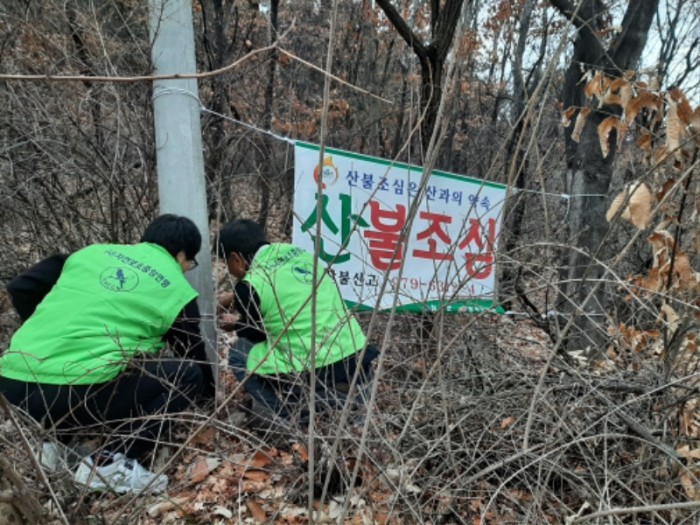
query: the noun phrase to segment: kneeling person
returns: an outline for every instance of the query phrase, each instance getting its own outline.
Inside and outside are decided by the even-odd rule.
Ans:
[[[11,282],[8,287],[11,299],[23,322],[0,360],[0,392],[9,402],[22,408],[56,435],[60,443],[67,444],[75,437],[107,427],[120,436],[109,453],[82,460],[75,474],[76,480],[92,488],[129,492],[141,491],[162,492],[167,486],[167,477],[149,472],[137,462],[151,451],[169,425],[169,415],[185,410],[198,396],[211,397],[214,393],[214,379],[199,332],[199,312],[196,301],[197,294],[182,274],[195,265],[194,258],[201,246],[201,236],[195,224],[185,217],[164,214],[148,226],[139,244],[131,245],[103,244],[91,245],[68,256],[60,255],[45,259]],[[62,447],[48,441],[43,448],[45,466],[54,468]],[[167,344],[180,357],[168,359],[155,358]]]
[[[306,402],[311,373],[316,375],[316,397],[320,408],[344,405],[353,376],[358,375],[358,386],[366,384],[371,375],[371,363],[379,353],[373,345],[366,345],[366,339],[357,321],[347,310],[335,282],[329,275],[321,276],[323,266],[319,266],[318,278],[314,279],[313,255],[288,243],[269,243],[260,225],[250,220],[241,219],[225,225],[219,233],[218,253],[225,261],[229,271],[237,280],[233,292],[222,297],[220,307],[235,313],[222,315],[221,320],[236,332],[238,339],[230,349],[229,363],[236,378],[244,383],[245,389],[257,403],[262,405],[274,415],[289,421],[298,415],[303,425],[308,417]],[[314,325],[311,296],[316,295],[316,317]],[[316,351],[312,358],[312,346],[314,326]]]

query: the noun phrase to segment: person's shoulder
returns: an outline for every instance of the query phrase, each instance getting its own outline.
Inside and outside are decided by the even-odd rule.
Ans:
[[[94,243],[86,246],[80,249],[75,251],[71,256],[76,255],[87,253],[98,252],[113,249],[117,249],[124,245],[119,244],[101,243]]]
[[[291,252],[295,254],[313,255],[311,252],[295,244],[284,242],[278,243],[272,243],[268,245],[279,251]]]

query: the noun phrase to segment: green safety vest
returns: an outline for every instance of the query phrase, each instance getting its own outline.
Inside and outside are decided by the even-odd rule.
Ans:
[[[92,245],[76,252],[67,259],[57,282],[39,305],[34,313],[19,329],[12,338],[9,349],[0,357],[0,376],[27,382],[82,385],[103,383],[111,380],[121,373],[135,354],[156,353],[164,348],[162,337],[169,329],[182,308],[198,295],[187,281],[177,260],[163,248],[154,244],[142,243],[134,245]]]
[[[263,375],[309,370],[332,364],[352,355],[365,346],[366,339],[357,321],[347,310],[333,279],[328,274],[321,280],[316,291],[316,346],[315,363],[311,363],[312,318],[313,256],[307,252],[290,244],[279,243],[264,246],[259,249],[244,280],[250,283],[260,297],[260,308],[267,339],[253,346],[248,356],[247,369]]]

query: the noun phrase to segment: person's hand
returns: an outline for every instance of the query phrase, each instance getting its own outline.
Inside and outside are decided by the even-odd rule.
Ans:
[[[223,313],[218,316],[218,320],[219,326],[222,330],[227,331],[233,331],[236,323],[239,318],[238,314],[234,313]]]
[[[234,292],[227,292],[222,294],[218,298],[218,310],[221,314],[230,312],[234,304]]]

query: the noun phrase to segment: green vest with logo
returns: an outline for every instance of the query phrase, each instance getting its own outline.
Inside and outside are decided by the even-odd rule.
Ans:
[[[245,278],[256,291],[260,299],[261,314],[267,336],[266,341],[253,345],[247,360],[247,369],[263,375],[309,370],[332,364],[352,355],[365,346],[366,339],[356,319],[348,312],[333,279],[328,274],[321,280],[316,291],[316,347],[315,362],[311,363],[312,320],[313,256],[307,252],[290,244],[279,243],[260,247]],[[322,265],[317,275],[321,275]]]
[[[96,384],[110,381],[123,371],[135,354],[155,354],[164,348],[162,336],[168,331],[178,314],[197,294],[185,278],[178,262],[163,248],[154,244],[142,243],[134,245],[92,245],[74,253],[66,261],[58,281],[38,306],[35,312],[14,335],[9,348],[0,358],[0,375],[14,380],[52,384]]]

